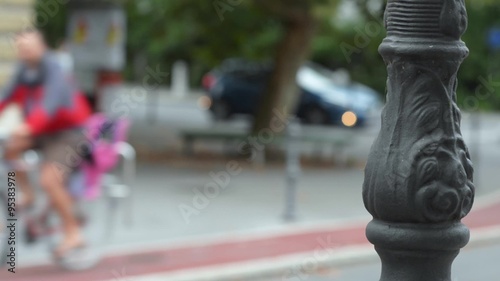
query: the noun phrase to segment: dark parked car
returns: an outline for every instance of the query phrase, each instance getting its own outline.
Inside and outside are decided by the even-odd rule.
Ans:
[[[318,65],[308,62],[300,68],[297,77],[297,82],[302,93],[295,113],[303,122],[311,124],[336,124],[348,126],[362,126],[381,107],[382,103],[378,93],[368,87],[358,83],[342,83],[335,80],[339,75]],[[255,114],[260,98],[266,93],[267,87],[273,68],[270,64],[251,63],[238,59],[225,61],[220,67],[209,72],[203,79],[203,86],[207,90],[210,101],[210,109],[216,119],[226,119],[235,114]]]

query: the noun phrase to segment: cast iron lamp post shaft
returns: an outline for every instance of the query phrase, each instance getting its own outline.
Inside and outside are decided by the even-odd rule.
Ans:
[[[363,187],[363,198],[366,207],[373,217],[367,228],[367,238],[374,244],[382,262],[382,281],[451,281],[451,264],[461,248],[469,241],[469,231],[460,221],[471,209],[474,197],[473,170],[469,153],[460,131],[461,116],[456,101],[457,73],[460,65],[469,52],[460,38],[467,28],[467,18],[464,0],[389,0],[385,16],[387,35],[379,49],[388,67],[387,103],[382,114],[382,126],[381,131],[372,148],[365,172],[365,181]]]

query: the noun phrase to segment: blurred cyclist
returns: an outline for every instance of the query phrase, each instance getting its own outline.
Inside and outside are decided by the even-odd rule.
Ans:
[[[43,153],[43,161],[40,172],[40,184],[46,192],[54,208],[62,219],[64,238],[55,251],[56,257],[61,258],[69,251],[83,246],[84,242],[78,222],[73,212],[73,202],[67,186],[68,177],[81,161],[75,156],[84,154],[85,147],[81,147],[85,142],[82,127],[91,113],[90,108],[85,98],[64,75],[58,62],[49,55],[44,39],[40,32],[35,30],[27,30],[16,35],[15,44],[20,64],[11,82],[0,96],[0,112],[10,103],[17,103],[23,111],[24,123],[15,129],[7,143],[5,158],[14,164],[27,149],[38,148]],[[34,192],[29,184],[26,172],[13,165],[16,172],[16,179],[23,194],[21,205],[28,208],[34,204]]]

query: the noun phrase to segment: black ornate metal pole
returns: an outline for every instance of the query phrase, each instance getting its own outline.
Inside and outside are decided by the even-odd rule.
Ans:
[[[451,264],[461,249],[469,242],[469,230],[460,221],[471,209],[474,197],[473,170],[468,151],[460,131],[461,115],[456,103],[457,72],[462,61],[468,55],[468,50],[460,38],[467,28],[467,18],[464,0],[388,0],[385,18],[387,36],[380,47],[380,52],[388,66],[387,103],[382,114],[382,126],[381,131],[372,148],[366,169],[363,190],[363,198],[366,207],[373,217],[366,230],[368,239],[374,244],[382,262],[382,281],[451,281]]]

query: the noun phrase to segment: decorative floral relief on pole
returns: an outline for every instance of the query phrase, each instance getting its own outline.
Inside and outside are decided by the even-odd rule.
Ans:
[[[383,248],[407,251],[450,251],[449,255],[441,257],[451,264],[459,249],[467,243],[469,236],[467,228],[460,223],[461,219],[468,214],[472,207],[474,198],[473,169],[468,150],[460,131],[461,115],[456,101],[457,73],[460,65],[468,54],[468,50],[460,38],[467,28],[467,17],[464,0],[389,0],[384,18],[387,31],[387,36],[380,47],[380,52],[386,62],[388,71],[387,94],[387,103],[383,111],[381,132],[373,145],[366,169],[363,190],[363,197],[366,208],[373,216],[374,220],[368,225],[367,236],[375,245],[383,263],[383,280],[395,280],[393,272],[398,272],[400,280],[449,280],[449,268],[427,270],[429,275],[424,276],[428,279],[410,278],[409,272],[423,276],[412,268],[399,265],[398,270],[389,262],[396,253],[391,253]],[[420,263],[409,258],[410,254],[404,256],[417,268]]]
[[[456,103],[456,77],[458,68],[468,51],[463,43],[459,39],[466,27],[465,7],[462,0],[433,1],[407,1],[391,1],[386,12],[388,35],[380,49],[388,65],[387,105],[382,113],[383,125],[382,130],[372,149],[372,153],[366,169],[366,177],[364,187],[364,198],[367,208],[374,217],[390,221],[415,222],[441,222],[451,220],[460,220],[470,211],[474,197],[473,170],[469,154],[460,132],[460,112]],[[421,20],[406,15],[404,23],[418,23],[422,25],[404,25],[396,20],[403,19],[404,11],[423,7]],[[427,33],[432,35],[441,34],[441,38],[432,40],[423,36]],[[433,15],[440,15],[436,20],[437,24],[423,20],[431,19]],[[460,17],[450,15],[450,11],[455,11]],[[404,53],[396,54],[399,49]],[[425,4],[432,4],[430,8]]]

